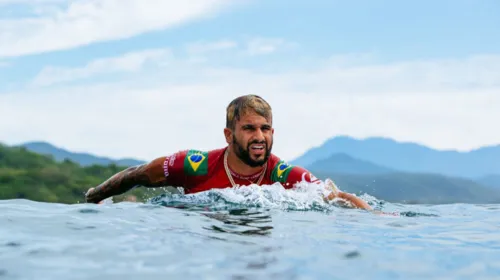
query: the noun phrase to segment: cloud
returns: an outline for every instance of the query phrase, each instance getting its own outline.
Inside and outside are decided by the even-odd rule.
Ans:
[[[323,66],[314,70],[298,71],[294,74],[296,82],[293,86],[301,86],[307,88],[317,87],[318,84],[322,84],[321,88],[329,90],[332,95],[338,92],[344,94],[348,93],[391,94],[399,95],[417,93],[415,94],[440,92],[444,93],[449,91],[469,89],[474,90],[496,88],[500,87],[500,55],[476,55],[461,59],[445,59],[410,61],[388,63],[374,62],[361,63],[357,60],[350,64],[348,59],[341,59],[337,58],[331,61],[326,61]]]
[[[172,27],[180,24],[214,15],[235,2],[227,0],[191,0],[181,1],[167,0],[163,1],[143,0],[70,0],[65,1],[49,0],[43,1],[39,0],[32,2],[24,1],[20,3],[28,6],[37,13],[28,17],[0,20],[0,57],[12,57],[73,48],[101,41],[113,40],[126,38],[146,32]],[[1,0],[0,5],[7,5],[15,3],[10,0]]]
[[[20,4],[46,4],[51,3],[49,4],[57,3],[61,3],[66,1],[68,0],[0,0],[0,6],[10,5],[15,4],[19,5]]]
[[[185,51],[189,57],[187,60],[190,63],[198,64],[199,63],[206,63],[209,59],[209,57],[217,56],[219,59],[221,54],[233,51],[239,47],[238,42],[231,40],[218,40],[220,41],[211,42],[201,41],[187,44],[185,47]]]
[[[238,43],[234,41],[230,40],[219,40],[221,41],[211,42],[199,42],[188,44],[186,48],[188,53],[193,54],[204,54],[210,52],[214,52],[223,51],[236,48],[238,45]]]
[[[275,153],[286,159],[292,159],[310,147],[321,144],[326,138],[341,134],[362,137],[383,135],[404,141],[416,141],[437,148],[454,148],[463,150],[500,142],[500,132],[491,126],[500,115],[496,104],[500,104],[500,55],[476,55],[460,59],[421,60],[384,63],[371,54],[357,54],[337,55],[325,60],[316,60],[306,67],[281,68],[270,71],[266,61],[256,67],[237,67],[230,63],[209,63],[193,64],[185,57],[170,49],[151,49],[107,58],[99,58],[80,67],[67,68],[59,67],[46,68],[38,75],[32,88],[0,95],[0,118],[16,121],[0,123],[1,138],[16,143],[32,140],[45,140],[75,151],[90,151],[98,154],[117,157],[130,156],[149,159],[185,148],[211,149],[225,145],[222,132],[226,104],[240,94],[256,93],[269,100],[275,113],[276,140]],[[237,56],[246,46],[239,41],[221,41],[200,43],[190,51],[204,53],[226,48],[235,52],[221,52],[228,57]],[[125,73],[119,80],[107,79],[112,73]],[[87,78],[88,84],[70,82]]]
[[[201,71],[206,71],[209,73],[214,73],[223,69],[213,69],[206,65],[198,65],[205,64],[212,59],[220,64],[222,56],[231,59],[237,56],[241,59],[248,56],[246,42],[264,42],[270,42],[263,45],[273,46],[273,52],[279,51],[277,41],[284,45],[288,43],[281,39],[266,38],[239,40],[220,40],[211,42],[201,41],[186,44],[183,49],[173,49],[161,48],[130,52],[114,57],[110,57],[98,58],[82,66],[65,67],[49,66],[44,67],[36,76],[32,82],[32,86],[49,86],[57,84],[66,83],[88,79],[96,77],[100,79],[104,77],[119,74],[131,74],[131,75],[148,73],[148,75],[156,75],[150,70],[155,70],[168,71],[168,69],[175,69],[175,71],[168,76],[177,78],[181,75],[190,75],[194,77]],[[256,55],[256,52],[252,52],[251,55]],[[266,51],[263,48],[261,52]],[[277,42],[273,45],[270,43]],[[244,52],[244,56],[240,55]]]
[[[101,77],[106,74],[119,73],[138,73],[148,62],[156,65],[160,65],[168,59],[170,52],[168,49],[151,49],[149,50],[127,53],[121,56],[108,58],[97,59],[80,68],[76,67],[72,68],[68,67],[46,67],[34,78],[33,85],[36,86],[49,86],[54,84],[89,78],[93,77],[97,75]]]
[[[247,43],[247,48],[246,52],[251,55],[263,55],[273,53],[279,49],[280,48],[285,46],[286,42],[284,39],[278,38],[251,38]]]

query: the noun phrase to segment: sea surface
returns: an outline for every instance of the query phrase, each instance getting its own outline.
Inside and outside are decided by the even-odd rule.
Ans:
[[[320,186],[303,186],[295,190],[284,190],[278,185],[259,187],[254,186],[206,192],[192,195],[167,194],[152,198],[146,203],[121,202],[96,205],[82,203],[70,205],[37,202],[25,200],[0,200],[0,279],[190,279],[468,279],[500,279],[500,205],[451,204],[447,205],[409,205],[388,203],[366,195],[362,195],[377,211],[371,212],[349,208],[322,201]]]

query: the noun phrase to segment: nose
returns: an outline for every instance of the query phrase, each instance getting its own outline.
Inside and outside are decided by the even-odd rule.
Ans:
[[[255,132],[254,136],[256,140],[260,141],[264,141],[265,140],[263,131],[260,129],[256,129]]]

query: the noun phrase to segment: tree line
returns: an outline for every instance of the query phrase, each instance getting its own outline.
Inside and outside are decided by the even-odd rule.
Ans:
[[[100,165],[93,165],[83,167],[77,163],[67,160],[60,162],[56,161],[53,157],[30,152],[25,147],[9,147],[0,143],[0,199],[27,199],[35,201],[71,204],[76,203],[83,203],[85,200],[84,196],[86,191],[91,187],[95,187],[109,178],[116,173],[128,167],[111,164],[106,166]],[[131,197],[137,198],[137,201],[144,201],[162,190],[158,190],[138,188],[125,194],[114,197],[114,201],[122,201]]]

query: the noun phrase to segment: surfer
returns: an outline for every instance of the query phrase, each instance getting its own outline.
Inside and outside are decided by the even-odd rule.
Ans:
[[[321,183],[313,174],[304,168],[289,164],[272,153],[274,129],[272,125],[272,110],[269,104],[262,98],[256,95],[245,95],[234,99],[226,108],[226,125],[224,132],[227,147],[207,151],[193,150],[182,150],[164,157],[160,157],[144,164],[128,168],[116,174],[95,188],[90,188],[86,194],[86,201],[90,203],[98,203],[109,197],[122,194],[137,186],[152,187],[172,186],[183,187],[186,194],[250,184],[262,185],[280,183],[287,189],[293,188],[298,182]],[[329,194],[324,197],[329,201],[338,198],[350,203],[353,207],[370,210],[372,209],[366,202],[352,194],[340,191],[331,180],[327,180]]]

